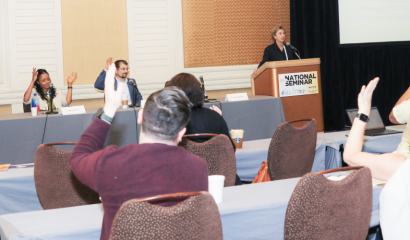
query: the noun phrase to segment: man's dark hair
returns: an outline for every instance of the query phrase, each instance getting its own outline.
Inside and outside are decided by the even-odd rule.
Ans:
[[[169,87],[153,93],[149,96],[145,104],[142,125],[142,129],[146,135],[150,135],[163,140],[172,141],[176,139],[179,132],[187,125],[191,115],[191,104],[183,91],[175,87]]]
[[[116,62],[115,60],[115,65],[118,70],[120,67],[120,63],[122,63],[128,66],[128,65],[127,61],[123,60],[117,60]]]
[[[38,69],[37,72],[38,72],[37,79],[34,84],[34,88],[35,88],[37,93],[40,97],[42,100],[46,100],[46,94],[44,94],[43,90],[40,84],[39,83],[40,77],[42,74],[46,74],[49,75],[49,73],[44,69]],[[53,87],[52,86],[53,92],[53,99],[56,95],[56,89]]]
[[[192,74],[184,73],[180,73],[176,75],[170,80],[171,81],[166,82],[166,86],[175,86],[184,91],[187,96],[192,104],[193,104],[193,108],[194,108],[198,109],[203,107],[202,106],[204,101],[204,93],[198,80]]]

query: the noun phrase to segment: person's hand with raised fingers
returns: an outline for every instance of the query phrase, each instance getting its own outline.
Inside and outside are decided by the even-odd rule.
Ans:
[[[67,79],[67,84],[70,88],[72,86],[73,82],[77,76],[77,72],[72,72],[72,73]]]
[[[38,73],[35,67],[33,67],[32,78],[32,82],[35,82],[37,79]]]
[[[216,106],[214,105],[209,108],[214,111],[215,111],[222,116],[222,111]]]
[[[109,66],[110,66],[112,61],[112,57],[109,57],[106,61],[105,70],[107,70],[108,72]]]
[[[255,69],[253,72],[253,74],[257,74],[258,69]]]
[[[371,107],[371,104],[373,92],[376,87],[379,80],[379,78],[377,77],[372,80],[371,80],[367,86],[362,86],[362,88],[358,96],[358,106],[359,110],[358,113],[362,113],[368,116],[369,116]]]
[[[115,77],[115,71],[116,69],[114,64],[111,64],[108,69],[105,79],[105,100],[104,113],[108,116],[113,118],[117,109],[122,105],[121,98],[122,100],[123,84],[117,84],[117,90],[114,89]]]

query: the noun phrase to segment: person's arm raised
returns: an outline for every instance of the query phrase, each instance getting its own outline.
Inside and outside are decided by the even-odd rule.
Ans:
[[[72,72],[72,73],[67,79],[68,90],[67,91],[66,102],[68,105],[71,104],[72,98],[72,86],[73,82],[77,76],[77,72]]]
[[[343,155],[344,161],[351,166],[364,166],[370,168],[373,177],[382,180],[388,180],[394,173],[404,160],[404,155],[391,153],[378,155],[370,153],[362,152],[364,135],[366,123],[357,118],[355,118],[347,140]],[[358,102],[359,114],[361,113],[369,116],[373,91],[377,85],[379,78],[375,78],[369,83],[367,87],[363,86],[358,96]]]
[[[36,68],[33,68],[32,77],[32,81],[31,81],[29,86],[24,95],[23,102],[28,102],[30,100],[32,91],[34,84],[37,79],[38,73],[36,70]]]
[[[104,113],[108,116],[112,118],[113,118],[118,108],[122,105],[121,100],[121,98],[123,90],[123,84],[118,84],[117,86],[117,90],[114,89],[115,73],[115,69],[116,69],[114,64],[111,64],[106,74],[105,81],[105,100]]]
[[[119,147],[115,146],[108,146],[104,148],[104,144],[111,125],[105,121],[100,119],[95,119],[87,128],[85,132],[81,136],[77,142],[72,152],[70,159],[70,165],[73,172],[80,181],[98,192],[98,187],[99,161],[105,157],[106,152],[114,151]],[[104,113],[109,117],[113,118],[118,107],[121,106],[121,102],[122,84],[119,84],[116,92],[114,89],[114,82],[115,68],[113,64],[112,64],[107,72],[105,80],[106,87],[105,94],[105,100]]]

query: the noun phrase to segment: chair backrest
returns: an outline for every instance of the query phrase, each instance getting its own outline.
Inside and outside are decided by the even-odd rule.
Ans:
[[[31,104],[24,104],[23,102],[23,109],[24,113],[29,112],[31,112]]]
[[[311,171],[313,164],[315,154],[317,135],[317,125],[315,119],[304,119],[291,122],[286,122],[279,125],[274,134],[271,141],[268,152],[268,169],[271,180],[287,179],[288,178],[300,177]],[[306,124],[302,127],[298,128],[293,126],[292,123],[300,122],[306,120]]]
[[[136,199],[130,200],[124,203],[116,214],[112,225],[109,240],[147,239],[223,239],[221,219],[218,208],[212,196],[207,192],[198,192],[196,193],[184,193],[168,194],[146,199]],[[179,198],[183,197],[188,198],[173,206],[167,207],[156,205],[148,203],[154,201],[162,201],[175,197]]]
[[[65,151],[57,149],[52,145],[73,145],[76,143],[53,143],[49,144],[41,144],[37,149],[34,162],[34,174],[35,184],[38,196],[44,210],[76,206],[98,203],[100,202],[98,193],[81,183],[74,175],[70,167],[69,161],[72,151]]]
[[[369,168],[363,168],[353,172],[341,181],[334,181],[326,179],[323,175],[319,174],[311,173],[304,175],[295,188],[289,201],[286,213],[284,234],[286,239],[366,239],[369,227],[372,208],[372,198],[373,192],[371,174]]]
[[[230,186],[234,186],[236,178],[236,159],[234,150],[232,144],[227,136],[223,134],[210,134],[207,133],[203,134],[185,135],[179,145],[180,146],[184,147],[187,151],[204,159],[207,164],[208,168],[209,175],[225,175],[225,187]],[[198,143],[190,140],[187,138],[193,136],[200,136],[198,137],[207,136],[212,138],[202,143]]]

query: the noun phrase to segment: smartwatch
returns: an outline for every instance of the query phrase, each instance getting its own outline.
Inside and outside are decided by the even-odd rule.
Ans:
[[[110,124],[113,122],[113,118],[110,117],[105,114],[103,108],[101,108],[97,111],[96,115],[96,119],[100,119],[105,121]]]
[[[367,123],[369,121],[369,117],[366,115],[362,113],[358,114],[360,113],[356,113],[356,117],[360,119],[358,120],[360,120]]]

